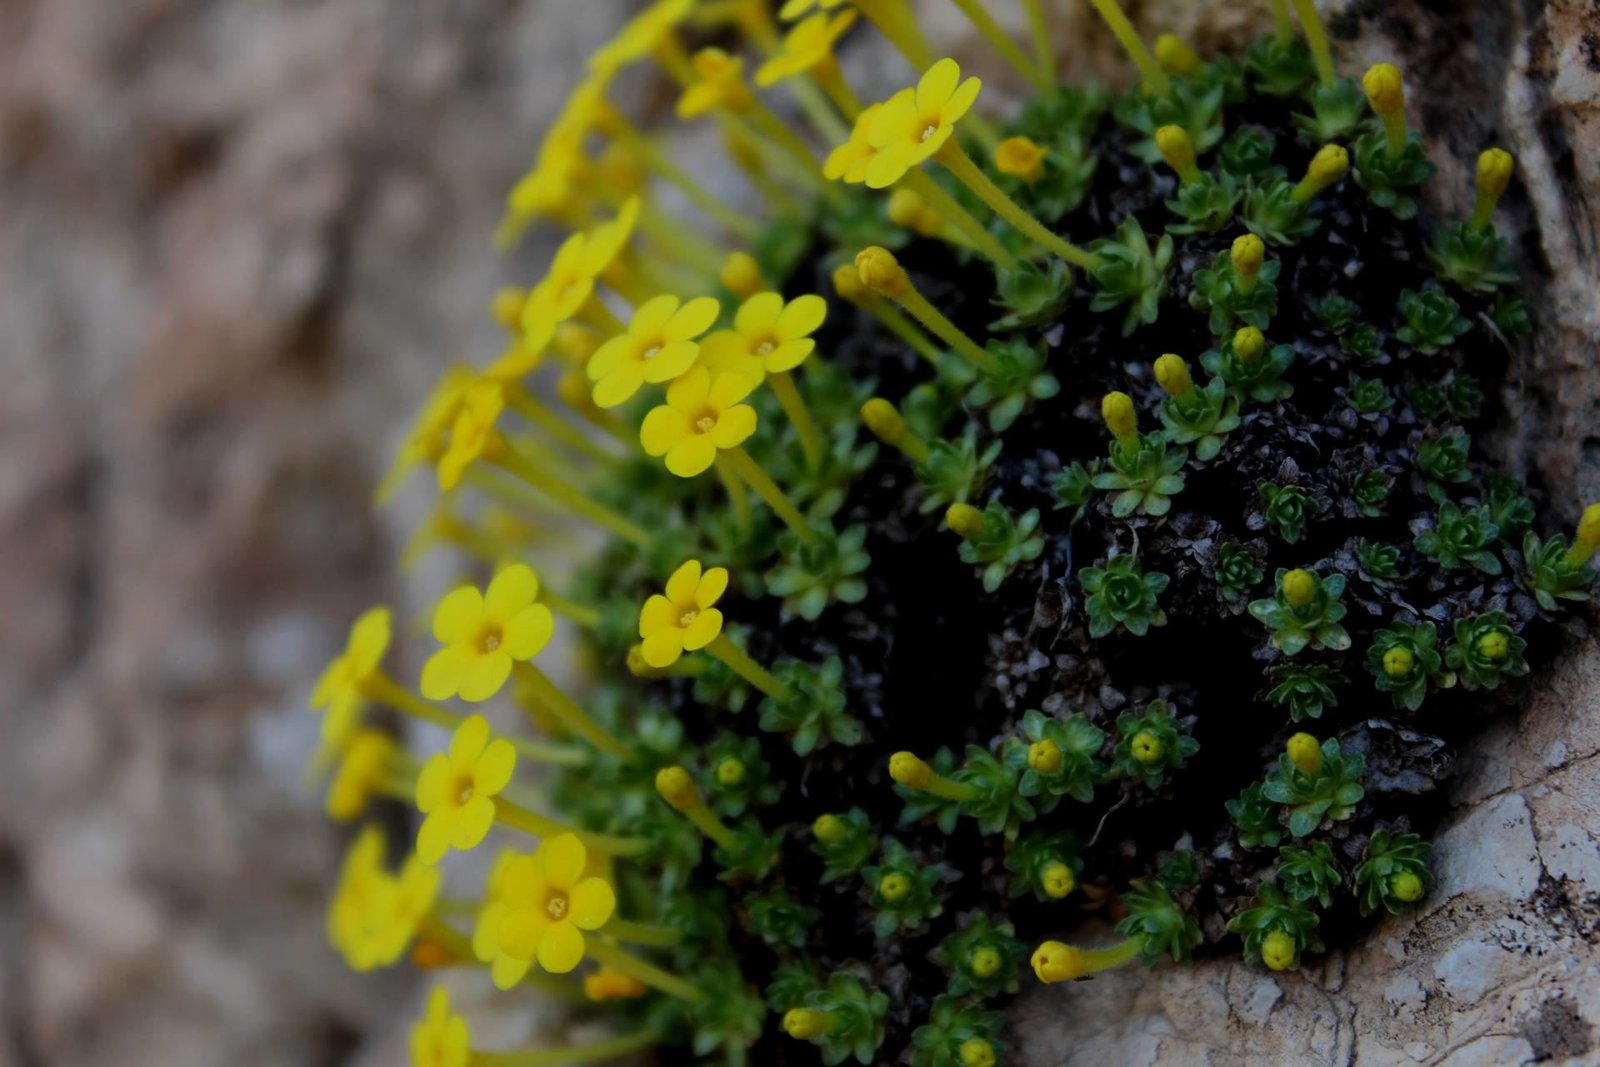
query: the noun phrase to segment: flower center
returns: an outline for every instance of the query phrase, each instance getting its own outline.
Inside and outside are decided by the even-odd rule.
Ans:
[[[699,612],[698,608],[691,607],[682,611],[679,620],[679,627],[685,629],[689,627],[697,619]]]
[[[473,799],[475,788],[475,781],[470,777],[464,777],[458,780],[456,787],[457,801],[458,805],[463,806]]]
[[[478,640],[478,646],[481,652],[485,654],[496,652],[502,645],[502,633],[498,627],[486,627],[480,634]]]
[[[760,356],[766,356],[773,352],[776,346],[772,340],[768,339],[761,342],[756,348],[756,354]]]
[[[642,354],[642,360],[648,361],[660,352],[662,346],[659,344],[654,344],[647,348]]]
[[[935,135],[938,128],[935,123],[930,123],[925,126],[920,135],[919,141],[925,142]]]
[[[569,902],[566,893],[552,892],[546,903],[546,910],[551,919],[559,921],[565,918],[569,909]]]
[[[717,417],[715,413],[709,410],[701,413],[695,420],[693,424],[696,433],[703,435],[711,432],[717,426]]]

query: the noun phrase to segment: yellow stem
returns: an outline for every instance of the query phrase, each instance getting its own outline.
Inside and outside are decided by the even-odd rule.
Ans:
[[[589,849],[615,857],[638,856],[648,849],[650,843],[642,838],[621,837],[578,829],[518,805],[501,796],[495,796],[495,820],[505,826],[542,838],[547,838],[567,833],[576,834]]]
[[[750,532],[753,522],[753,518],[747,490],[744,484],[728,467],[720,453],[715,462],[715,468],[729,498],[741,531]]]
[[[926,335],[922,332],[897,308],[888,303],[881,297],[868,304],[868,310],[891,332],[933,367],[938,368],[941,354]]]
[[[1587,564],[1596,552],[1596,546],[1581,540],[1576,540],[1569,548],[1564,557],[1564,562],[1570,567],[1579,568]]]
[[[777,483],[741,447],[721,451],[731,471],[736,474],[770,506],[776,515],[790,527],[802,541],[809,543],[815,541],[816,535],[803,515]]]
[[[719,634],[705,649],[755,687],[775,699],[786,699],[789,695],[788,689],[777,679],[740,648],[725,634]]]
[[[994,358],[969,337],[935,307],[908,281],[903,293],[896,294],[896,298],[911,315],[954,350],[982,371],[991,372],[996,368]]]
[[[609,466],[613,466],[618,462],[616,457],[600,447],[585,434],[568,423],[530,393],[518,386],[512,385],[503,390],[508,404],[516,412],[560,442],[588,457]]]
[[[921,787],[921,791],[942,798],[957,801],[971,800],[977,795],[977,791],[973,786],[956,782],[937,773],[932,773],[928,781]]]
[[[604,928],[604,933],[618,940],[639,944],[658,947],[667,947],[678,944],[682,939],[681,931],[675,928],[654,924],[641,923],[614,917]]]
[[[782,371],[769,375],[769,380],[776,395],[799,439],[808,470],[814,473],[820,469],[823,457],[821,441],[805,400],[797,388],[790,372]]]
[[[1139,70],[1146,90],[1162,95],[1169,93],[1171,89],[1170,80],[1148,50],[1117,0],[1089,0]]]
[[[629,751],[616,737],[597,723],[578,705],[568,697],[536,666],[529,662],[518,662],[514,668],[519,677],[526,682],[543,705],[562,722],[568,730],[582,737],[602,751],[618,759],[628,759]]]
[[[1017,258],[974,216],[930,176],[920,169],[912,169],[900,181],[914,191],[934,210],[971,242],[971,246],[1002,269],[1015,270],[1019,265]]]
[[[452,731],[460,725],[462,717],[424,700],[380,671],[375,671],[360,684],[361,693],[367,698],[387,706],[408,716]]]
[[[554,1067],[611,1060],[658,1043],[661,1037],[652,1029],[635,1033],[602,1040],[587,1045],[562,1048],[541,1047],[534,1049],[495,1052],[473,1051],[467,1067]]]
[[[759,225],[707,190],[674,163],[642,134],[630,125],[624,124],[619,129],[620,136],[635,150],[646,167],[677,188],[700,210],[732,233],[746,241],[753,241],[759,234]]]
[[[1098,257],[1062,238],[1041,224],[990,180],[952,136],[934,157],[997,214],[1021,233],[1070,264],[1091,271],[1098,265]]]
[[[601,620],[601,612],[596,608],[575,602],[553,591],[541,583],[538,600],[547,606],[555,613],[569,619],[586,628],[592,628],[598,625]]]
[[[829,145],[847,141],[850,132],[825,94],[807,77],[790,77],[785,83],[796,102],[820,135]]]
[[[1024,6],[1035,53],[1035,62],[1047,87],[1054,87],[1058,79],[1054,49],[1042,0],[1024,0]]]
[[[934,64],[933,52],[905,0],[855,0],[855,6],[877,27],[879,31],[903,56],[919,75]]]
[[[1038,91],[1048,91],[1052,86],[1051,81],[1043,76],[1039,70],[994,19],[979,0],[955,0],[956,5],[966,16],[986,42],[1000,54],[1002,58]]]
[[[681,811],[703,833],[716,844],[725,848],[730,847],[735,839],[732,831],[707,807],[702,802]]]
[[[671,216],[646,203],[642,207],[638,219],[639,227],[661,250],[702,273],[714,276],[721,265],[722,253],[716,246]]]
[[[578,315],[607,336],[615,336],[626,332],[626,326],[610,309],[599,295],[592,293],[580,309]]]
[[[1287,0],[1269,0],[1269,4],[1273,18],[1276,38],[1281,44],[1289,41],[1293,35],[1293,29],[1287,4]]]
[[[522,479],[566,508],[640,547],[648,547],[653,542],[650,534],[611,509],[591,499],[580,490],[547,471],[507,447],[495,460],[502,468]]]
[[[1386,138],[1386,153],[1389,158],[1394,159],[1399,157],[1405,149],[1407,137],[1407,130],[1404,109],[1400,108],[1381,116]]]
[[[810,76],[847,120],[854,122],[862,109],[861,102],[848,84],[836,60],[830,55],[810,71]]]
[[[612,943],[598,936],[586,937],[587,954],[603,966],[612,968],[658,990],[685,1000],[696,1000],[702,996],[701,991],[690,983],[655,966],[633,956]]]
[[[1330,88],[1337,80],[1327,35],[1315,8],[1314,0],[1292,0],[1297,15],[1317,69],[1320,85]]]
[[[826,181],[821,177],[818,164],[814,155],[804,142],[781,118],[762,102],[755,100],[748,113],[749,119],[756,130],[780,149],[797,165],[797,169],[820,187]]]

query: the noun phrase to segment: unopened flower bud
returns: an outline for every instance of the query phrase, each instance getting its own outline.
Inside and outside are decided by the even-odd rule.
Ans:
[[[1314,773],[1321,769],[1323,760],[1320,744],[1314,736],[1308,733],[1300,732],[1290,737],[1286,745],[1286,752],[1291,763],[1298,769],[1307,773]]]
[[[783,1029],[790,1037],[800,1040],[813,1040],[826,1034],[831,1024],[831,1017],[823,1012],[806,1008],[794,1008],[785,1013],[782,1022]]]
[[[1137,424],[1136,411],[1132,398],[1126,393],[1119,391],[1112,391],[1103,397],[1101,405],[1101,416],[1108,430],[1120,440],[1136,432]]]
[[[1017,178],[1026,183],[1032,183],[1043,175],[1047,151],[1029,138],[1022,136],[1014,136],[1002,141],[995,149],[994,156],[996,167],[1001,173]]]
[[[1399,680],[1407,677],[1413,672],[1415,665],[1415,656],[1409,648],[1397,645],[1387,650],[1382,656],[1382,666],[1385,676],[1393,680]]]
[[[1264,964],[1273,971],[1283,971],[1292,966],[1296,952],[1296,946],[1293,937],[1281,930],[1274,930],[1266,935],[1261,944],[1261,957]]]
[[[984,530],[983,513],[971,505],[960,502],[950,504],[946,512],[946,522],[950,529],[966,540],[972,541],[982,537]]]
[[[1198,176],[1195,160],[1195,153],[1191,140],[1183,127],[1176,125],[1168,125],[1157,128],[1154,135],[1156,145],[1166,163],[1185,181],[1191,181]]]
[[[1161,739],[1151,731],[1141,730],[1134,734],[1129,743],[1131,754],[1135,761],[1143,765],[1149,765],[1158,762],[1166,752]]]
[[[1422,897],[1424,890],[1423,880],[1415,872],[1403,871],[1391,876],[1388,885],[1390,895],[1404,903],[1414,903]]]
[[[972,952],[969,959],[969,967],[972,973],[980,978],[986,978],[994,976],[1000,970],[1003,963],[1003,958],[998,950],[990,946],[981,946]]]
[[[884,901],[892,905],[902,902],[910,894],[912,887],[911,879],[902,872],[892,871],[883,876],[878,883],[878,892]]]
[[[728,291],[741,300],[745,300],[759,292],[765,291],[769,288],[761,274],[759,265],[752,255],[743,251],[737,250],[730,253],[725,260],[719,273],[719,280]]]
[[[825,813],[815,820],[812,827],[813,834],[818,841],[826,845],[836,845],[845,839],[849,831],[848,824],[840,816],[830,813]]]
[[[996,1063],[996,1055],[990,1042],[982,1038],[972,1037],[963,1041],[958,1050],[962,1067],[993,1067]]]
[[[1185,361],[1175,354],[1168,353],[1161,356],[1155,361],[1154,370],[1156,380],[1165,393],[1171,396],[1183,396],[1190,392],[1193,383],[1189,369]]]
[[[1475,648],[1478,654],[1486,659],[1494,661],[1504,660],[1509,654],[1510,648],[1509,636],[1504,632],[1499,630],[1491,630],[1482,634],[1477,640]]]
[[[1046,941],[1035,950],[1030,961],[1038,979],[1045,985],[1080,978],[1086,970],[1081,950],[1058,941]]]
[[[904,291],[909,283],[906,273],[890,251],[880,246],[870,246],[856,255],[855,264],[861,283],[870,289],[892,296]]]
[[[1076,878],[1070,866],[1064,862],[1057,860],[1047,863],[1040,874],[1040,883],[1046,895],[1053,899],[1062,899],[1069,895],[1076,886]]]
[[[1311,604],[1315,597],[1318,585],[1315,575],[1305,569],[1295,569],[1286,573],[1283,579],[1282,587],[1285,600],[1294,608],[1303,608]]]
[[[909,788],[916,789],[924,788],[932,776],[932,769],[923,759],[908,751],[893,753],[889,762],[890,777],[896,782]]]
[[[1261,356],[1265,348],[1265,336],[1259,328],[1252,326],[1247,326],[1237,330],[1233,338],[1233,351],[1237,358],[1245,362],[1252,362]]]
[[[1154,46],[1154,54],[1159,65],[1169,73],[1183,75],[1193,74],[1200,67],[1200,60],[1193,50],[1180,38],[1173,34],[1164,33],[1157,36]]]
[[[1063,763],[1062,751],[1055,741],[1047,738],[1031,743],[1027,751],[1027,762],[1030,768],[1041,774],[1053,774],[1060,770]]]
[[[698,806],[700,802],[699,791],[689,774],[683,767],[674,765],[663,768],[656,774],[655,785],[658,792],[675,810],[687,811]]]
[[[1369,68],[1362,80],[1363,88],[1374,111],[1380,116],[1396,113],[1404,107],[1405,100],[1401,73],[1395,65],[1388,63],[1379,63]]]
[[[1236,277],[1254,279],[1262,267],[1265,257],[1265,246],[1261,238],[1252,233],[1246,233],[1233,241],[1230,251],[1230,257]]]
[[[730,788],[739,786],[744,782],[746,775],[746,767],[742,761],[733,757],[727,757],[718,762],[714,770],[715,777],[720,785]]]

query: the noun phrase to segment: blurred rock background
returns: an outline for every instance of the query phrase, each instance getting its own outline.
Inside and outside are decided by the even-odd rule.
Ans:
[[[416,611],[395,577],[394,559],[413,514],[375,519],[367,495],[409,413],[446,359],[486,357],[499,343],[484,306],[497,283],[537,273],[550,248],[536,240],[508,261],[488,246],[502,200],[588,53],[636,6],[624,0],[464,0],[426,5],[347,0],[8,0],[0,6],[0,898],[0,1066],[400,1064],[397,1032],[417,1001],[407,975],[350,977],[322,940],[322,910],[342,840],[301,780],[316,728],[304,705],[310,682],[356,612],[379,599]],[[1391,921],[1308,977],[1274,977],[1228,965],[1124,975],[1030,994],[1016,1009],[1029,1063],[1440,1063],[1595,1062],[1599,995],[1600,655],[1591,644],[1564,663],[1520,716],[1495,725],[1459,789],[1460,812],[1441,844],[1442,887],[1419,918]],[[1458,210],[1470,199],[1470,159],[1493,139],[1518,154],[1520,186],[1508,202],[1540,327],[1512,387],[1520,418],[1500,443],[1508,464],[1542,474],[1563,523],[1600,490],[1600,237],[1600,16],[1591,0],[1359,0],[1329,4],[1346,69],[1393,57],[1407,70],[1414,115],[1447,163],[1435,188]],[[1130,2],[1147,34],[1177,28],[1203,49],[1236,44],[1267,21],[1261,3]],[[1058,36],[1068,76],[1126,77],[1107,36],[1078,0],[1062,0]],[[918,0],[960,59],[996,69],[948,3]],[[855,63],[893,79],[864,40]]]

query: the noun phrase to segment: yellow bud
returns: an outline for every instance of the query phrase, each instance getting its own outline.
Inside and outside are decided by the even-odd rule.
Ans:
[[[1285,600],[1294,608],[1303,608],[1311,604],[1317,594],[1318,582],[1315,575],[1305,569],[1295,569],[1286,573],[1283,579],[1282,588]]]
[[[1136,432],[1137,424],[1136,413],[1133,401],[1129,395],[1120,391],[1112,391],[1103,397],[1101,407],[1102,418],[1107,428],[1112,434],[1120,439]]]
[[[1487,659],[1496,661],[1505,659],[1509,655],[1510,644],[1508,635],[1501,630],[1490,630],[1479,637],[1476,643],[1476,650],[1479,655]]]
[[[1422,897],[1424,890],[1424,885],[1422,880],[1415,872],[1403,871],[1392,876],[1388,883],[1389,893],[1396,899],[1404,903],[1414,903]]]
[[[903,873],[896,871],[891,871],[883,876],[878,883],[878,892],[884,901],[892,905],[903,901],[910,894],[912,887],[911,879]]]
[[[855,264],[861,283],[870,289],[893,296],[905,291],[909,284],[909,280],[904,270],[890,251],[880,246],[870,246],[856,255]]]
[[[890,777],[896,782],[909,788],[918,789],[925,787],[932,777],[932,769],[923,759],[908,751],[902,751],[892,754],[889,763]]]
[[[1047,984],[1076,979],[1087,973],[1082,952],[1075,947],[1058,941],[1046,941],[1039,946],[1033,954],[1030,961],[1036,975],[1042,983]]]
[[[1312,734],[1300,732],[1290,737],[1286,745],[1286,753],[1294,766],[1304,772],[1313,773],[1321,769],[1323,760],[1320,744]]]
[[[832,281],[836,292],[841,298],[852,304],[860,305],[868,302],[874,298],[875,294],[865,286],[854,263],[846,263],[839,266],[832,272]]]
[[[733,757],[727,757],[718,762],[714,770],[718,783],[725,787],[736,787],[744,782],[746,774],[746,767],[742,761]]]
[[[971,505],[961,502],[951,503],[946,512],[946,522],[950,529],[966,540],[975,540],[982,536],[984,529],[983,513]]]
[[[1192,389],[1192,379],[1186,363],[1181,357],[1170,353],[1159,356],[1154,365],[1154,371],[1157,382],[1169,396],[1183,396]]]
[[[1246,362],[1252,362],[1261,356],[1265,348],[1265,336],[1259,328],[1252,326],[1247,326],[1237,330],[1233,338],[1233,351],[1238,358]]]
[[[674,765],[659,769],[654,783],[658,792],[675,810],[686,811],[698,807],[700,803],[699,791],[689,774],[683,767]]]
[[[837,844],[844,840],[848,834],[849,827],[845,820],[837,815],[826,812],[815,820],[812,827],[812,831],[816,839],[824,844],[831,845]]]
[[[1476,188],[1480,196],[1498,197],[1503,194],[1509,183],[1514,167],[1514,158],[1510,153],[1499,147],[1491,147],[1480,154],[1477,161],[1476,174]]]
[[[1403,646],[1394,646],[1384,653],[1382,659],[1382,667],[1385,674],[1389,679],[1398,680],[1406,677],[1411,674],[1415,666],[1415,657],[1411,650]]]
[[[972,973],[980,978],[988,978],[999,972],[1003,963],[1003,959],[999,951],[989,946],[981,946],[972,952],[969,959],[969,967]]]
[[[785,1013],[782,1022],[783,1029],[790,1037],[800,1040],[814,1040],[826,1034],[831,1026],[831,1017],[823,1012],[806,1008],[794,1008]]]
[[[1600,547],[1600,502],[1588,506],[1582,514],[1576,528],[1576,541],[1591,547]]]
[[[993,1067],[996,1063],[996,1055],[992,1045],[982,1038],[972,1037],[964,1041],[959,1048],[959,1056],[962,1067]]]
[[[860,413],[863,422],[874,435],[891,446],[897,445],[905,438],[908,428],[902,416],[892,403],[882,398],[874,397],[863,403]]]
[[[1388,63],[1379,63],[1369,68],[1362,80],[1363,88],[1375,113],[1381,116],[1396,113],[1404,107],[1405,100],[1401,73],[1395,65]]]
[[[1182,126],[1167,125],[1158,128],[1155,132],[1154,139],[1159,151],[1166,163],[1181,175],[1187,177],[1187,172],[1195,167],[1195,152],[1189,136]]]
[[[519,331],[527,294],[526,290],[515,287],[503,287],[496,292],[491,304],[491,311],[494,318],[506,330]]]
[[[1063,762],[1063,754],[1057,743],[1052,740],[1045,738],[1031,744],[1027,752],[1027,762],[1030,768],[1041,774],[1053,774],[1060,770]]]
[[[1061,861],[1051,861],[1042,870],[1040,876],[1041,885],[1047,896],[1053,899],[1062,899],[1069,895],[1076,887],[1076,878],[1070,866]]]
[[[1181,38],[1169,33],[1157,35],[1154,47],[1155,58],[1160,66],[1169,73],[1184,75],[1192,74],[1198,69],[1200,62],[1198,57]]]
[[[1349,171],[1349,160],[1348,151],[1340,144],[1326,144],[1316,153],[1307,168],[1307,180],[1318,188],[1325,188],[1341,179]]]
[[[1047,150],[1025,136],[1014,136],[1003,141],[995,148],[994,158],[997,169],[1002,173],[1031,184],[1043,175]]]
[[[1261,944],[1261,957],[1264,964],[1273,971],[1282,971],[1292,966],[1295,957],[1296,947],[1294,940],[1290,935],[1282,931],[1274,930],[1266,935]]]
[[[1234,240],[1231,247],[1230,256],[1234,271],[1237,276],[1253,278],[1259,273],[1265,258],[1265,246],[1261,238],[1252,233],[1247,233]]]
[[[635,677],[643,679],[657,678],[665,675],[668,671],[653,667],[643,659],[642,644],[635,644],[628,649],[626,656],[626,662],[629,672]]]
[[[906,187],[897,187],[891,194],[888,205],[888,215],[892,222],[924,236],[934,236],[942,229],[942,221],[939,215],[929,207],[921,195],[914,190]]]
[[[719,273],[719,280],[728,291],[741,300],[745,300],[757,293],[770,289],[761,274],[759,265],[753,256],[744,251],[737,250],[730,253],[725,260]]]
[[[1140,730],[1129,740],[1130,752],[1135,761],[1143,765],[1149,765],[1157,762],[1164,756],[1164,745],[1160,738],[1150,731]]]

